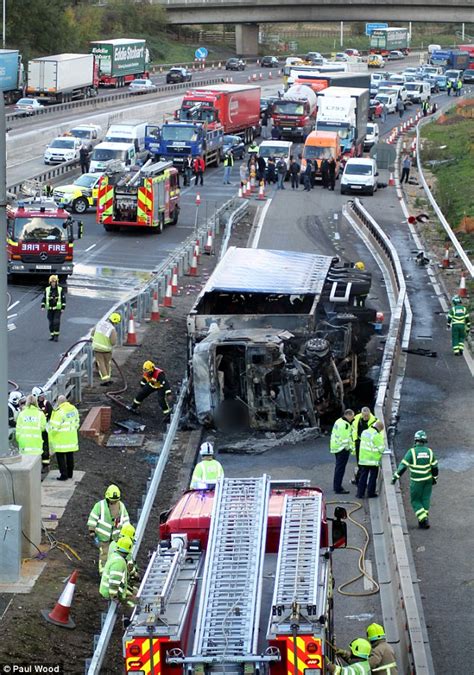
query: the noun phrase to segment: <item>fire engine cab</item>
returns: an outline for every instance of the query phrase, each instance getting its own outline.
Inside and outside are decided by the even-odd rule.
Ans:
[[[49,274],[68,275],[73,273],[73,243],[75,239],[73,229],[75,222],[69,213],[56,205],[53,201],[35,199],[30,201],[20,202],[16,205],[7,205],[7,246],[8,274],[9,278],[16,274]],[[78,222],[77,238],[82,238],[83,224]]]
[[[97,205],[97,223],[103,224],[105,231],[111,231],[118,230],[122,227],[151,228],[160,233],[167,224],[177,224],[179,215],[179,189],[178,172],[171,162],[157,162],[152,164],[150,159],[146,164],[137,171],[123,171],[106,173],[99,181]]]
[[[275,482],[265,475],[259,478],[225,478],[218,481],[214,489],[187,491],[171,511],[162,515],[160,529],[161,540],[149,563],[137,595],[137,604],[123,638],[126,673],[137,675],[213,673],[292,675],[325,672],[325,656],[333,657],[328,646],[333,642],[331,553],[334,548],[346,546],[345,509],[336,506],[333,518],[327,518],[323,493],[305,481]],[[332,520],[332,545],[329,541],[328,520]]]

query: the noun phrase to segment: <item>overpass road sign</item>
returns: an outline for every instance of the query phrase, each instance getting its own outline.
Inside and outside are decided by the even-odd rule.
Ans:
[[[388,23],[366,23],[365,35],[370,36],[375,29],[387,28],[388,27]]]

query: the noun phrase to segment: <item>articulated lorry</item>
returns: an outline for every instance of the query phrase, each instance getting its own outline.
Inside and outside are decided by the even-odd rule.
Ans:
[[[37,97],[46,102],[53,103],[60,103],[78,99],[93,97],[97,95],[98,81],[98,73],[93,54],[77,54],[65,53],[33,59],[28,64],[28,82],[26,90],[28,96]]]
[[[3,93],[6,105],[14,103],[23,96],[24,80],[24,70],[21,55],[18,50],[4,49],[0,49],[0,91]]]
[[[307,136],[313,129],[315,124],[317,99],[316,95],[312,88],[304,84],[297,84],[289,88],[282,97],[275,100],[272,106],[272,116],[274,129],[279,138],[300,138],[303,142]]]
[[[405,54],[409,53],[410,35],[408,29],[400,27],[390,27],[386,28],[381,28],[373,30],[370,37],[370,53],[385,56],[392,50],[397,50],[401,51]]]
[[[224,132],[222,125],[215,125],[211,128],[206,122],[185,122],[174,121],[165,123],[161,128],[154,125],[147,125],[145,133],[145,148],[154,155],[155,159],[168,160],[177,166],[182,166],[186,157],[202,157],[206,165],[219,165],[222,157]]]
[[[206,123],[209,130],[218,129],[222,127],[224,134],[240,135],[247,144],[260,134],[260,109],[261,87],[252,85],[222,84],[206,86],[188,91],[184,96],[180,109],[176,114],[177,119],[183,122],[195,122]]]
[[[332,86],[321,91],[318,97],[318,110],[315,128],[319,131],[337,131],[340,137],[342,155],[346,158],[362,155],[368,119],[369,105],[369,90],[349,87],[336,87]]]
[[[90,43],[90,51],[95,57],[98,63],[99,73],[99,87],[121,87],[137,78],[148,78],[149,74],[147,69],[148,53],[145,39],[125,38],[119,38],[110,40],[94,41]]]
[[[469,68],[469,63],[470,59],[469,54],[467,51],[459,49],[460,50],[437,50],[432,53],[430,59],[431,64],[435,66],[441,66],[447,69],[465,70]]]

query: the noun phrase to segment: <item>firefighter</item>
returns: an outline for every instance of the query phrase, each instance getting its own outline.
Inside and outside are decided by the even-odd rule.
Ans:
[[[19,391],[11,391],[8,397],[8,415],[9,437],[10,439],[14,437],[14,430],[16,426],[16,422],[20,411],[25,401],[24,395]]]
[[[361,499],[365,497],[366,487],[368,498],[374,498],[378,496],[376,492],[376,486],[380,463],[385,447],[385,441],[383,433],[384,425],[381,421],[377,421],[370,427],[362,432],[360,441],[359,456],[359,463],[360,471],[357,486],[357,498]]]
[[[135,594],[138,588],[134,585],[139,579],[138,568],[135,561],[132,556],[132,550],[126,557],[127,564],[128,584],[129,590]],[[111,541],[108,553],[108,559],[117,549],[117,541],[122,537],[128,537],[131,539],[133,546],[135,543],[135,527],[130,523],[125,523],[121,528],[118,536]]]
[[[106,319],[100,320],[91,333],[93,353],[96,361],[101,381],[101,386],[107,386],[112,383],[111,376],[111,367],[113,352],[113,348],[117,343],[117,332],[115,326],[121,322],[121,316],[119,312],[114,312]]]
[[[38,404],[38,408],[43,412],[46,418],[46,422],[48,423],[51,417],[53,410],[53,406],[51,402],[47,400],[43,389],[38,386],[32,387],[32,395],[35,396]],[[42,462],[42,470],[47,471],[50,464],[49,442],[47,429],[44,429],[42,436],[43,443]]]
[[[51,275],[48,281],[48,285],[45,289],[41,305],[41,309],[46,310],[49,324],[50,336],[49,341],[57,341],[60,333],[60,329],[61,313],[65,310],[66,302],[65,293],[63,289],[59,284],[58,275]]]
[[[95,538],[99,548],[99,573],[102,573],[106,561],[107,561],[110,544],[114,538],[117,538],[123,525],[130,522],[129,516],[126,508],[121,499],[121,494],[120,490],[117,486],[112,484],[106,489],[103,500],[98,501],[91,510],[87,523],[90,536]]]
[[[20,454],[29,455],[41,455],[43,451],[43,440],[42,435],[46,428],[46,418],[44,414],[38,407],[37,400],[33,395],[29,395],[26,399],[25,406],[19,413],[16,422],[16,439]]]
[[[214,458],[214,449],[212,443],[208,442],[203,442],[200,447],[200,453],[201,461],[196,465],[191,478],[191,489],[198,489],[203,487],[203,484],[215,483],[216,481],[224,476],[224,472],[221,463]]]
[[[395,484],[408,467],[410,474],[410,497],[411,505],[417,517],[420,529],[427,529],[430,527],[429,520],[429,512],[432,489],[432,486],[437,483],[438,475],[438,462],[431,448],[427,447],[427,435],[425,431],[419,429],[414,436],[414,446],[408,450],[398,467],[392,478],[392,484]]]
[[[128,589],[128,571],[126,558],[131,552],[133,545],[132,541],[129,537],[123,536],[118,539],[115,552],[106,560],[102,571],[99,591],[101,596],[107,600],[123,602],[130,606],[134,604],[131,600],[132,594]]]
[[[67,400],[66,396],[60,395],[57,401],[57,406],[53,411],[48,426],[49,445],[56,455],[60,475],[56,480],[63,481],[73,478],[74,464],[74,453],[79,450],[78,431],[80,424],[79,412],[75,406]]]
[[[379,673],[385,675],[398,675],[398,671],[395,654],[392,647],[387,643],[384,628],[381,624],[372,623],[367,628],[367,638],[371,645],[371,654],[369,658],[369,664],[371,669],[371,673]]]
[[[452,305],[447,318],[447,327],[451,329],[452,347],[453,353],[456,355],[462,355],[464,350],[464,343],[466,332],[469,332],[470,328],[470,316],[468,311],[462,304],[462,300],[458,295],[452,296]]]
[[[330,452],[335,455],[335,466],[333,482],[333,489],[336,494],[349,494],[349,491],[344,488],[342,484],[347,463],[350,455],[353,451],[354,444],[351,424],[354,418],[354,412],[350,409],[346,409],[342,417],[335,421],[331,434],[330,445]]]
[[[357,462],[357,469],[354,478],[351,482],[352,484],[357,485],[360,472],[358,464],[359,462],[360,439],[362,432],[371,427],[378,419],[371,413],[370,408],[363,406],[361,412],[356,414],[352,423],[352,435],[354,443],[354,449],[353,454],[355,454]]]
[[[140,405],[149,395],[156,391],[159,399],[159,403],[164,416],[168,416],[171,412],[170,401],[171,403],[171,389],[164,371],[159,368],[151,361],[147,360],[143,365],[143,373],[141,383],[141,388],[136,395],[130,408],[132,412],[137,412]]]
[[[369,658],[371,654],[371,645],[365,638],[356,638],[350,644],[350,652],[343,650],[336,650],[336,654],[347,660],[350,665],[346,666],[341,666],[326,662],[327,671],[336,675],[367,675],[371,673],[369,662]]]

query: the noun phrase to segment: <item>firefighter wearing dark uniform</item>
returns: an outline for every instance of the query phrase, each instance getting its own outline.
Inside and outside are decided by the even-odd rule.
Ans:
[[[41,306],[42,310],[46,309],[49,324],[50,336],[50,341],[57,341],[60,333],[60,327],[61,315],[65,308],[66,304],[65,293],[63,289],[59,284],[57,275],[51,275],[49,278],[49,284],[45,289]]]
[[[46,399],[45,394],[42,388],[36,385],[32,390],[32,395],[36,397],[37,401],[38,407],[45,415],[47,422],[50,420],[53,409],[52,403]],[[47,471],[49,467],[50,463],[49,441],[48,436],[48,432],[46,429],[42,434],[43,443],[42,460],[42,470]]]
[[[140,381],[141,388],[135,397],[131,407],[132,412],[136,412],[143,401],[151,394],[156,391],[158,396],[160,406],[165,417],[171,413],[170,403],[171,395],[171,389],[165,374],[160,368],[156,367],[154,363],[150,361],[146,361],[143,365],[143,373],[141,383]]]
[[[452,305],[447,318],[447,324],[448,328],[451,328],[452,344],[452,350],[455,355],[462,355],[464,350],[464,343],[466,332],[470,331],[470,318],[468,310],[462,305],[462,299],[458,296],[454,296],[452,299]]]

